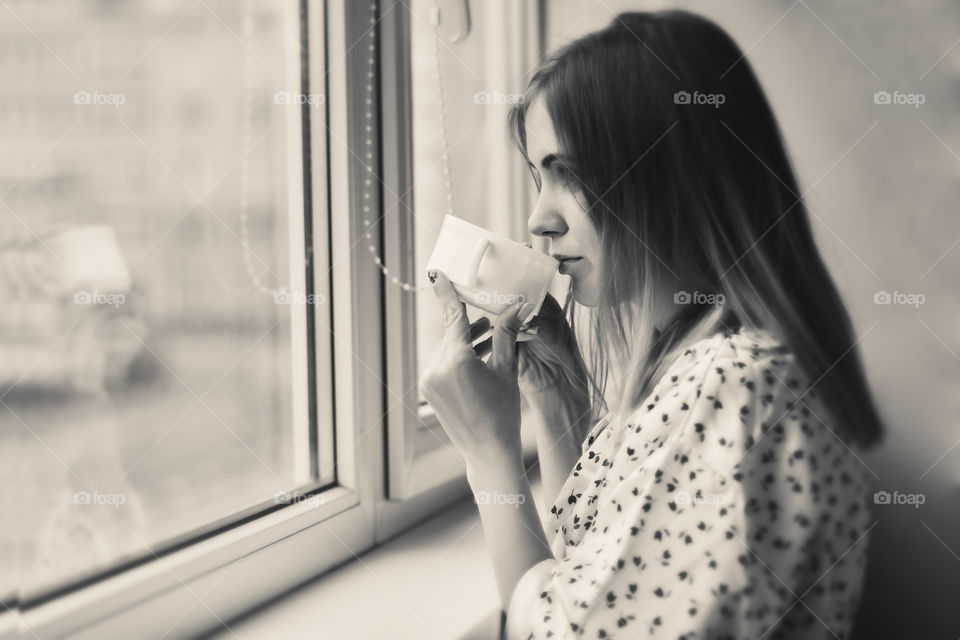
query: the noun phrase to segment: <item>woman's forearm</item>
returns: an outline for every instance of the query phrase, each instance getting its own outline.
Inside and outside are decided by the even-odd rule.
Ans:
[[[548,543],[532,497],[529,482],[525,477],[522,459],[518,457],[515,461],[504,460],[503,464],[489,465],[467,465],[467,478],[474,495],[488,547],[493,560],[494,570],[503,610],[507,611],[514,591],[524,574],[537,564],[554,558]]]
[[[591,425],[591,413],[588,401],[551,393],[526,398],[534,412],[536,440],[544,497],[547,507],[551,506],[557,497],[561,488],[581,455],[582,442]]]

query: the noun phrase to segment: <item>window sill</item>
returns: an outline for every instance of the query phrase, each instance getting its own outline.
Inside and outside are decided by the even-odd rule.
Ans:
[[[234,621],[213,637],[219,640],[245,640],[266,637],[305,638],[317,636],[387,638],[405,637],[470,638],[496,638],[499,631],[501,609],[492,566],[476,507],[472,500],[465,499],[412,529],[387,541],[356,559],[283,597]],[[541,515],[545,512],[537,467],[529,473],[534,500]]]

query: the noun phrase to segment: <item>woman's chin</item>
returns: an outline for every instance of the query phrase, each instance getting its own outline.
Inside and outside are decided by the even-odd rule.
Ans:
[[[585,287],[581,286],[577,279],[573,277],[571,295],[578,304],[588,307],[597,307],[598,302],[595,288]]]

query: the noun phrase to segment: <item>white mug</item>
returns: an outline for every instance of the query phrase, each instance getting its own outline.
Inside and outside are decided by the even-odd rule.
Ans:
[[[448,214],[444,218],[434,249],[426,264],[426,270],[436,269],[442,271],[450,280],[461,301],[482,310],[491,319],[515,302],[534,303],[534,307],[523,322],[518,340],[530,340],[537,331],[526,331],[526,324],[537,314],[558,270],[559,262],[553,258],[508,238],[499,236],[488,230]]]

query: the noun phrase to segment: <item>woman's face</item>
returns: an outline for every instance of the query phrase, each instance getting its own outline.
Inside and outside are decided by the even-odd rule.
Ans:
[[[528,221],[528,229],[531,234],[548,238],[550,242],[548,253],[561,261],[560,272],[571,276],[573,297],[580,304],[592,307],[597,305],[601,291],[601,238],[586,212],[584,194],[575,176],[577,169],[574,159],[561,153],[552,122],[543,99],[538,97],[529,106],[525,121],[527,152],[539,191],[537,203]]]

